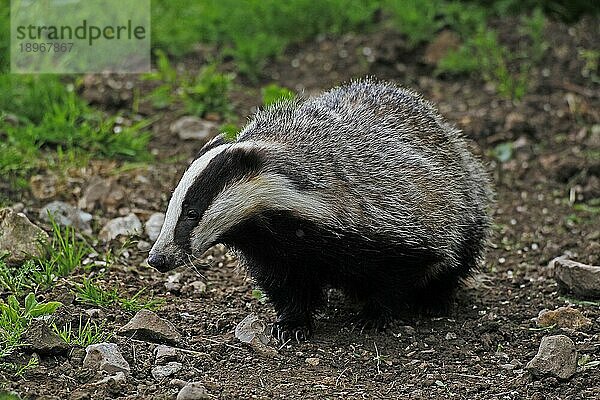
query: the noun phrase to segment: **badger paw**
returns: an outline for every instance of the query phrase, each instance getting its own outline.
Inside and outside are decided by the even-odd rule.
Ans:
[[[372,312],[372,310],[364,310],[350,320],[351,331],[358,331],[362,333],[366,330],[375,330],[381,332],[386,330],[389,326],[393,320],[391,314],[386,312]]]
[[[283,345],[291,341],[295,341],[298,343],[308,340],[312,335],[312,329],[310,323],[304,322],[285,320],[277,320],[273,325],[271,331],[272,336],[280,343]]]

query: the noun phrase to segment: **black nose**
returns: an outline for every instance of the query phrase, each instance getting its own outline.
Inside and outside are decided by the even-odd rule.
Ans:
[[[162,255],[158,254],[149,254],[148,260],[148,264],[152,267],[157,269],[160,270],[164,269],[164,268],[166,264],[166,257]]]

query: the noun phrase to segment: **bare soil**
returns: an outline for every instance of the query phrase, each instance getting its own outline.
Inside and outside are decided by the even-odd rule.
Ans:
[[[338,292],[330,291],[326,307],[317,315],[315,337],[306,343],[287,345],[266,356],[239,342],[233,334],[236,324],[252,312],[268,322],[275,316],[270,306],[252,297],[253,283],[232,257],[216,247],[210,267],[204,270],[181,269],[181,291],[168,292],[164,285],[168,277],[144,266],[145,253],[132,244],[124,254],[119,243],[111,244],[121,254],[103,279],[131,295],[143,287],[166,301],[156,313],[174,323],[184,337],[179,358],[185,368],[174,377],[188,381],[202,381],[212,398],[229,399],[316,398],[349,399],[363,398],[548,399],[600,399],[600,369],[581,369],[569,380],[535,379],[523,368],[535,355],[543,335],[564,333],[574,341],[579,353],[600,361],[600,304],[574,301],[568,294],[560,293],[556,283],[547,273],[547,263],[563,253],[578,261],[597,265],[600,261],[600,225],[597,211],[572,206],[600,198],[600,89],[581,73],[585,64],[578,57],[578,48],[598,48],[598,19],[567,26],[553,21],[547,28],[546,38],[551,44],[540,67],[534,69],[528,93],[519,103],[503,99],[479,77],[434,76],[433,67],[422,63],[424,48],[408,51],[402,37],[389,31],[320,39],[298,45],[266,68],[266,74],[279,84],[311,94],[358,76],[372,75],[412,87],[437,104],[442,114],[465,131],[489,166],[495,184],[494,233],[482,271],[461,290],[449,315],[437,318],[408,315],[383,332],[353,330],[347,321],[357,312]],[[63,399],[174,399],[178,391],[177,382],[157,382],[151,374],[155,344],[119,336],[115,339],[133,371],[125,384],[95,384],[100,378],[82,369],[83,349],[75,348],[67,354],[41,357],[40,366],[19,379],[0,369],[2,385],[28,398]],[[168,131],[168,124],[180,115],[177,109],[163,114],[154,125],[153,147],[158,161],[150,166],[122,172],[101,161],[81,170],[67,171],[61,181],[65,185],[56,198],[75,203],[92,176],[117,179],[127,190],[127,196],[114,208],[95,211],[96,233],[105,221],[133,210],[144,220],[152,212],[165,210],[170,193],[191,157],[203,143],[181,141]],[[571,304],[594,322],[587,333],[562,329],[538,330],[532,319],[543,309],[551,309]],[[80,314],[92,307],[74,302],[71,286],[64,281],[45,297],[65,303],[59,314],[58,321],[78,323]],[[234,96],[235,112],[242,122],[260,102],[260,86],[239,80]],[[118,329],[133,315],[111,307],[100,312],[109,329]],[[13,196],[14,201],[24,201],[29,217],[35,221],[42,202],[25,193]],[[509,161],[498,162],[492,149],[504,142],[513,142],[513,154]],[[114,105],[115,89],[106,86],[106,94],[97,101],[106,109],[127,107],[127,101]],[[204,293],[195,293],[189,283],[200,279],[208,285]],[[500,29],[508,37],[518,21],[506,19]],[[201,54],[187,59],[185,64],[197,69]],[[29,356],[17,353],[12,361],[25,361]],[[107,79],[100,79],[93,85],[105,85]]]

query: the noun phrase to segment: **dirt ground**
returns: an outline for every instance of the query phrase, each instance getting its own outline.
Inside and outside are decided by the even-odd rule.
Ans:
[[[408,315],[385,332],[353,331],[347,321],[357,312],[338,292],[330,291],[327,305],[317,317],[314,337],[306,343],[286,345],[272,354],[261,354],[234,338],[235,325],[252,312],[267,322],[275,318],[271,307],[252,298],[253,283],[231,256],[216,248],[211,266],[204,270],[181,269],[163,275],[144,266],[147,253],[132,245],[103,278],[132,294],[144,287],[166,302],[156,313],[174,323],[183,336],[180,359],[184,367],[174,378],[203,382],[211,398],[384,399],[591,399],[600,398],[600,369],[581,369],[569,380],[535,379],[523,368],[536,353],[543,335],[563,333],[574,341],[579,353],[600,361],[600,305],[576,301],[559,291],[556,282],[546,273],[548,261],[564,254],[581,262],[598,265],[600,258],[600,226],[597,213],[584,207],[572,207],[600,197],[600,87],[582,74],[583,62],[577,56],[578,47],[597,48],[599,20],[584,20],[570,27],[554,22],[547,27],[546,38],[551,43],[540,68],[535,68],[527,95],[518,103],[499,98],[493,87],[478,78],[434,77],[433,67],[422,62],[424,48],[408,51],[401,37],[389,31],[334,39],[325,37],[295,47],[267,67],[265,74],[281,85],[312,94],[354,77],[372,75],[412,87],[437,104],[442,114],[463,129],[487,163],[495,184],[494,231],[485,262],[479,274],[462,289],[449,316],[433,318]],[[0,371],[6,387],[32,399],[174,399],[179,389],[176,382],[157,382],[151,374],[155,344],[117,336],[115,340],[133,370],[126,383],[95,384],[100,378],[81,368],[84,349],[73,349],[68,355],[41,357],[40,366],[18,380]],[[92,176],[115,177],[127,190],[127,196],[115,208],[96,211],[95,233],[105,221],[133,209],[143,221],[151,212],[164,211],[171,191],[190,158],[203,143],[179,141],[167,128],[181,114],[165,112],[153,127],[157,161],[149,167],[116,172],[110,163],[97,162],[82,170],[67,171],[58,199],[75,203]],[[553,309],[570,303],[594,323],[588,332],[559,329],[539,330],[532,320],[543,309]],[[234,96],[235,112],[242,122],[260,102],[260,86],[239,80]],[[75,302],[65,282],[46,296],[63,302],[58,319],[76,323],[87,306]],[[124,325],[132,315],[113,308],[100,311],[110,330]],[[44,204],[28,194],[13,194],[14,201],[24,201],[29,217],[36,222],[38,208]],[[499,163],[492,150],[505,141],[514,143],[511,160]],[[166,291],[167,275],[181,272],[180,290]],[[106,110],[120,107],[109,100],[114,90],[106,86],[108,94],[99,101]],[[189,284],[202,279],[208,286],[204,293],[195,292]],[[199,54],[185,60],[191,68],[198,67]],[[501,32],[510,37],[511,23],[506,20]],[[98,79],[93,85],[106,85],[106,79]]]

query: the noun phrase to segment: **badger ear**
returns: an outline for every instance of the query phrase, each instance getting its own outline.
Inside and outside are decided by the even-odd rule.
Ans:
[[[228,143],[227,141],[224,133],[221,133],[206,143],[196,155],[195,158],[196,159],[200,158],[201,156],[210,150],[221,145]]]

